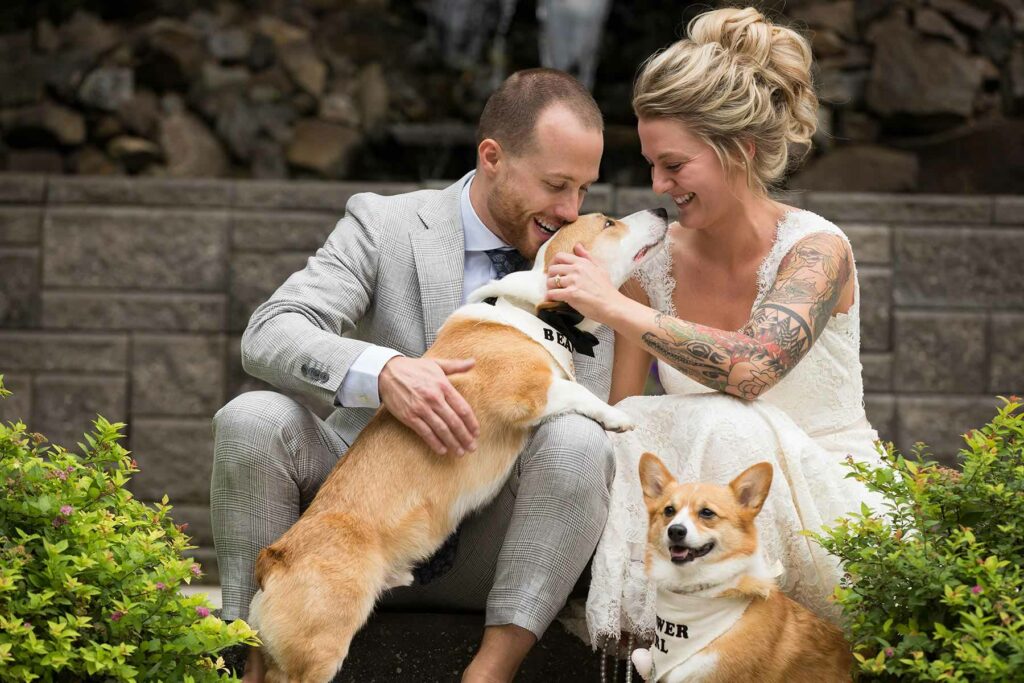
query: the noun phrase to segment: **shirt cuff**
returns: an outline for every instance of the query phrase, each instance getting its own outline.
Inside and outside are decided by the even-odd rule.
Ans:
[[[378,378],[386,363],[394,357],[404,355],[390,348],[379,346],[368,346],[354,361],[347,372],[335,396],[334,402],[336,406],[352,408],[378,408],[380,404],[378,385]]]

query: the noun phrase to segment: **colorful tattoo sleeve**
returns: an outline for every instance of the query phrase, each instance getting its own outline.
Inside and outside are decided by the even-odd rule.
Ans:
[[[852,259],[845,240],[837,234],[818,233],[807,237],[798,242],[782,260],[773,286],[754,310],[748,323],[738,332],[730,332],[688,322],[658,313],[654,327],[641,335],[646,348],[681,372],[708,387],[747,399],[753,399],[778,382],[803,358],[824,329],[852,273]]]

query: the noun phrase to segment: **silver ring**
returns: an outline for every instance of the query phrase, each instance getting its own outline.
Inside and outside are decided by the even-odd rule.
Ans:
[[[556,275],[554,279],[555,288],[559,289],[562,288],[561,280],[560,279],[560,275]]]

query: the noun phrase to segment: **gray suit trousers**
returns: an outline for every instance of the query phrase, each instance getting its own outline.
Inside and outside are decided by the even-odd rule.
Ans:
[[[605,523],[614,463],[611,447],[601,427],[586,417],[566,413],[540,425],[520,455],[510,477],[495,499],[463,522],[454,566],[448,573],[427,585],[397,588],[388,592],[382,600],[386,606],[432,609],[486,610],[486,625],[515,624],[541,636],[563,605],[595,548]],[[221,409],[214,418],[215,448],[211,492],[211,513],[223,593],[223,619],[245,618],[256,588],[252,574],[259,550],[277,540],[299,517],[348,446],[327,423],[289,397],[274,392],[260,391],[241,394]]]

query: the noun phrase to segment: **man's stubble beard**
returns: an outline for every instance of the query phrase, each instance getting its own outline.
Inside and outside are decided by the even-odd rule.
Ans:
[[[530,259],[534,259],[533,247],[528,238],[530,216],[523,208],[514,191],[507,189],[512,179],[506,176],[498,181],[495,185],[487,200],[489,213],[495,222],[495,226],[505,240],[519,252]]]

